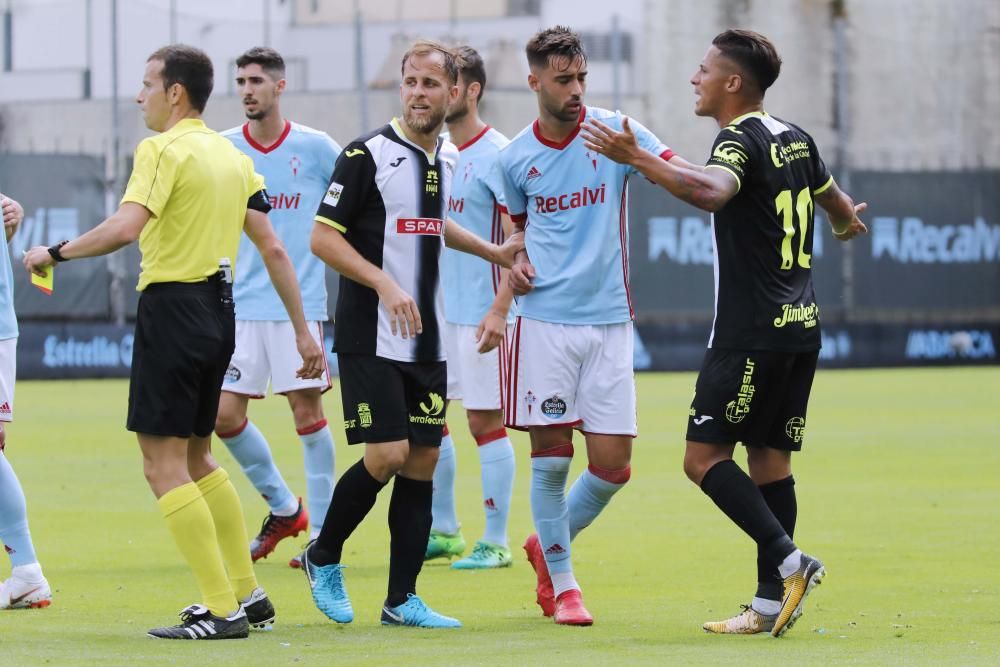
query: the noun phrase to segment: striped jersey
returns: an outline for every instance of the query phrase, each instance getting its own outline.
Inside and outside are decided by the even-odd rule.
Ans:
[[[740,190],[712,217],[715,251],[715,313],[709,347],[796,352],[816,350],[820,347],[819,311],[816,302],[811,273],[814,210],[813,197],[829,188],[834,182],[811,137],[795,125],[761,112],[754,112],[735,119],[718,133],[706,169],[724,169],[736,178]]]
[[[501,213],[505,213],[503,186],[498,163],[499,150],[509,142],[503,134],[488,126],[480,134],[458,148],[459,157],[449,199],[448,216],[465,229],[488,241],[499,244],[505,239],[501,224]],[[474,255],[451,249],[445,249],[442,262],[445,308],[445,315],[448,323],[477,326],[490,308],[499,287],[500,267]]]
[[[221,133],[253,161],[255,170],[264,177],[272,209],[268,215],[296,270],[306,320],[327,321],[328,312],[324,262],[311,253],[310,242],[313,215],[326,192],[336,159],[340,153],[340,146],[325,133],[287,120],[284,131],[275,144],[265,148],[254,140],[249,131],[249,123]],[[288,315],[270,279],[261,256],[250,239],[243,233],[235,267],[234,296],[237,319],[287,321]]]
[[[429,153],[407,139],[397,118],[390,123],[350,143],[338,159],[326,193],[317,210],[316,221],[336,228],[360,255],[385,272],[415,300],[422,322],[424,332],[412,339],[392,334],[388,315],[375,290],[341,276],[335,315],[335,352],[365,354],[405,362],[444,361],[445,353],[441,338],[444,319],[439,263],[444,242],[444,224],[458,152],[452,143],[439,137],[435,152]]]
[[[505,202],[513,222],[524,224],[526,249],[536,273],[533,290],[518,299],[518,314],[531,319],[564,324],[591,325],[627,322],[633,318],[628,271],[627,185],[634,168],[615,162],[587,149],[578,127],[559,144],[543,137],[537,120],[520,132],[500,153],[501,170],[505,183]],[[643,126],[630,119],[630,125],[641,147],[669,160],[674,153]],[[580,119],[594,118],[617,130],[622,128],[622,114],[594,107],[583,107]]]

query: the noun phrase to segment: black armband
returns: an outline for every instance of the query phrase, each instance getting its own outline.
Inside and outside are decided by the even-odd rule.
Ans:
[[[64,240],[53,246],[48,247],[47,250],[49,254],[55,262],[64,262],[69,260],[63,256],[60,251],[62,247],[69,243],[69,240]]]
[[[254,194],[247,200],[247,209],[255,210],[267,214],[272,208],[269,197],[265,189],[262,189]]]

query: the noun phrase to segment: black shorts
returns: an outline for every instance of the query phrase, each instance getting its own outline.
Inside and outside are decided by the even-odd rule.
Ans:
[[[440,446],[445,422],[447,379],[446,362],[401,362],[370,355],[342,354],[338,355],[346,436],[349,444],[386,442],[404,440],[424,446]]]
[[[746,446],[771,448],[788,451],[800,451],[804,437],[807,406],[818,358],[818,351],[795,353],[771,351],[753,351],[709,348],[706,352],[696,385],[696,391],[689,413],[686,439],[690,441],[714,444],[733,444],[741,442]]]
[[[235,326],[233,305],[223,303],[220,284],[215,280],[203,283],[152,283],[145,289],[139,299],[131,369],[127,426],[128,430],[151,435],[184,437],[209,435],[213,432],[218,409],[220,390],[235,345]]]

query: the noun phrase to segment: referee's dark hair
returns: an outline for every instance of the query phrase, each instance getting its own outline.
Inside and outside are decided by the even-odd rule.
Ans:
[[[473,48],[469,46],[460,46],[455,48],[457,59],[458,69],[467,85],[473,82],[477,82],[481,85],[477,98],[477,103],[481,102],[486,86],[486,74],[483,60],[479,53]]]
[[[237,68],[243,68],[251,64],[257,64],[276,80],[284,78],[286,70],[284,59],[277,51],[269,47],[256,46],[248,50],[236,59],[236,64]]]
[[[578,59],[586,63],[587,57],[580,37],[576,32],[565,26],[558,25],[538,32],[526,44],[526,55],[530,67],[544,68],[548,66],[552,57],[565,61],[565,68],[569,66]]]
[[[779,76],[782,61],[773,43],[766,37],[752,30],[732,29],[719,34],[713,39],[712,44],[727,58],[737,65],[744,75],[757,89],[761,97]]]
[[[146,61],[158,60],[163,62],[162,76],[165,90],[176,83],[182,85],[187,92],[191,104],[199,113],[203,112],[214,86],[214,73],[211,60],[201,49],[181,44],[172,44],[158,49]]]
[[[412,56],[428,56],[435,52],[440,53],[443,57],[444,61],[444,65],[443,69],[451,84],[457,83],[458,67],[455,53],[447,47],[437,42],[430,40],[417,40],[404,54],[401,61],[401,75],[407,62]]]

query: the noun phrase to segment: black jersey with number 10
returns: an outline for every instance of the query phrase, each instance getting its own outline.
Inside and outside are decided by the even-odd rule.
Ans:
[[[739,191],[712,219],[715,247],[715,316],[709,347],[797,352],[814,350],[820,347],[819,311],[815,299],[811,273],[814,226],[814,198],[834,182],[811,137],[796,126],[764,113],[755,112],[736,119],[718,134],[706,168],[720,168],[732,174],[739,183]]]

